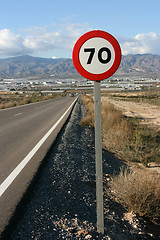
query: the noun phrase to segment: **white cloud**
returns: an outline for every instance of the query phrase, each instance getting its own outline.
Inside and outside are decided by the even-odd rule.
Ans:
[[[159,56],[160,52],[160,34],[157,34],[153,32],[151,32],[146,34],[142,33],[138,34],[134,37],[132,39],[126,40],[121,43],[122,53],[123,55],[132,54],[143,54],[147,53],[158,54]]]
[[[58,56],[57,53],[59,50],[63,55],[63,51],[71,52],[75,42],[82,34],[90,30],[91,30],[88,25],[89,24],[70,23],[66,21],[62,21],[64,22],[58,26],[54,24],[51,25],[49,30],[45,28],[34,27],[29,29],[26,29],[20,32],[22,34],[17,34],[13,33],[10,29],[0,29],[0,58],[21,55],[26,54],[30,54],[34,55],[46,53],[56,55],[59,57],[64,57],[62,56]],[[142,54],[146,53],[159,54],[160,56],[160,35],[154,32],[150,32],[145,34],[144,33],[140,33],[130,39],[125,39],[123,38],[119,39],[120,44],[122,49],[122,55],[133,54]],[[54,49],[56,53],[53,52]]]
[[[1,55],[8,56],[15,55],[19,55],[23,53],[24,54],[28,52],[28,49],[25,48],[23,44],[23,38],[19,35],[14,34],[8,29],[3,29],[1,30],[0,31],[0,57]]]
[[[71,51],[74,45],[74,42],[85,32],[89,30],[89,29],[88,25],[84,24],[74,24],[66,22],[63,22],[63,24],[56,26],[52,24],[51,26],[51,30],[48,30],[45,28],[34,27],[29,29],[24,29],[23,31],[23,35],[13,33],[10,29],[1,29],[0,32],[0,58],[4,57],[20,55],[27,54],[36,54],[58,49]],[[55,27],[57,28],[59,29],[55,29]]]

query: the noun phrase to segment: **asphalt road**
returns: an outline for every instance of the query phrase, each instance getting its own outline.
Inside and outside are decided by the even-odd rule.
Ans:
[[[9,109],[3,110],[0,111],[0,183],[2,187],[8,176],[12,174],[14,169],[30,154],[33,149],[49,131],[67,110],[74,101],[76,99],[73,97],[59,98],[61,99],[52,100],[31,104]],[[42,142],[38,150],[36,150],[31,159],[7,188],[3,191],[1,187],[0,188],[0,234],[4,229],[4,228],[13,214],[18,203],[26,190],[39,166],[44,158],[49,149],[57,135],[64,123],[71,110],[70,109],[59,124],[50,132],[48,136],[46,141],[42,144]]]

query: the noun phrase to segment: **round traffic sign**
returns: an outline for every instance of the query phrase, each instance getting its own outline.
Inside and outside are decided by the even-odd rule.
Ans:
[[[90,80],[100,81],[109,77],[115,73],[119,66],[121,61],[121,50],[118,41],[110,34],[106,32],[98,30],[94,30],[86,33],[79,38],[75,44],[73,50],[72,55],[73,63],[77,71],[84,77]]]

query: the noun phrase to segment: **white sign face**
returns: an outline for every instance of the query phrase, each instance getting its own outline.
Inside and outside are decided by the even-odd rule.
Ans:
[[[115,58],[115,52],[113,47],[110,42],[103,38],[99,37],[95,37],[86,41],[81,47],[79,53],[79,60],[82,66],[86,71],[91,73],[94,74],[101,74],[105,72],[111,68],[114,62]]]
[[[99,30],[95,30],[88,32],[81,36],[77,41],[74,46],[72,54],[73,63],[77,71],[84,77],[90,80],[99,81],[106,79],[113,75],[115,73],[119,66],[121,61],[121,50],[119,44],[115,38],[110,34],[106,32]]]

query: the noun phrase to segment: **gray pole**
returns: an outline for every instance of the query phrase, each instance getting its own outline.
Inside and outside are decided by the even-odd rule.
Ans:
[[[101,126],[101,94],[100,87],[101,89],[100,82],[101,81],[95,81],[94,84],[94,94],[95,114],[95,145],[96,165],[96,190],[97,210],[97,231],[101,233],[104,233],[104,222],[103,203],[103,179],[102,160],[102,145]]]

